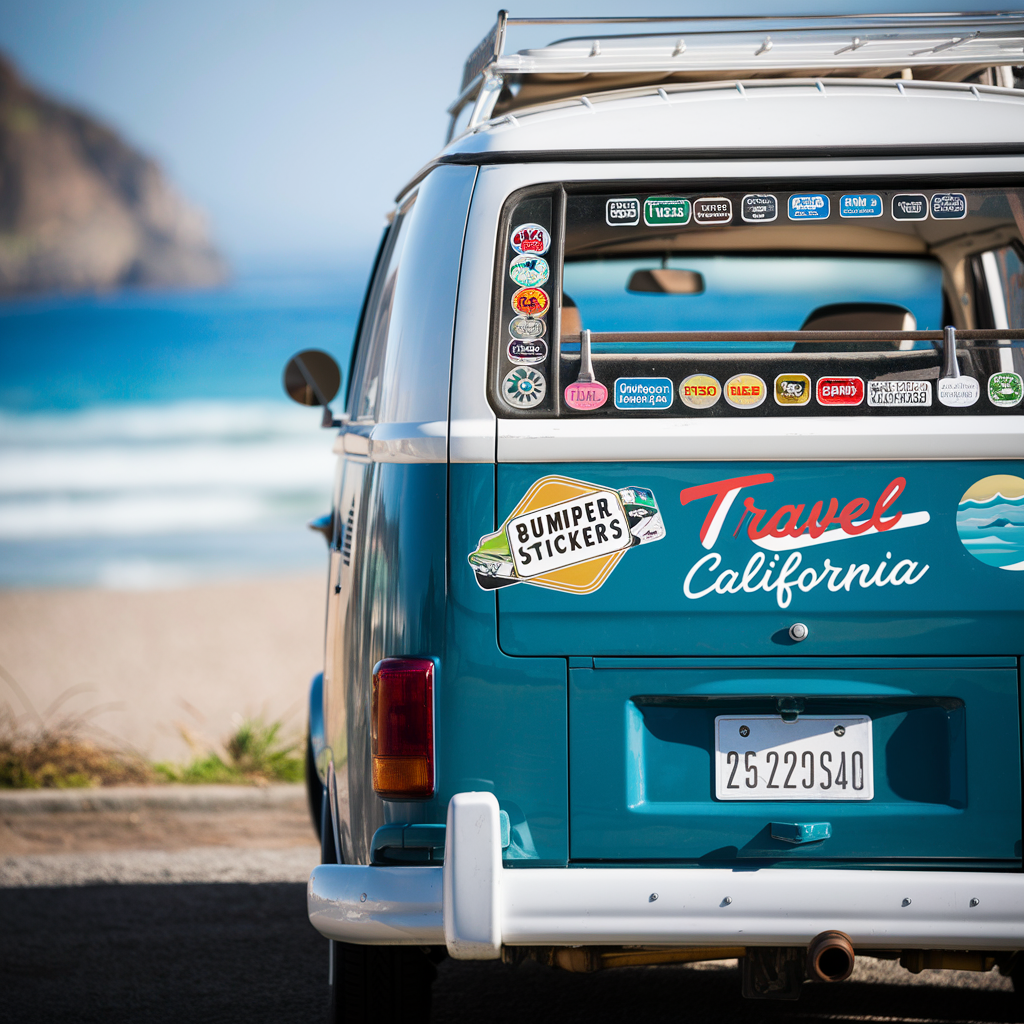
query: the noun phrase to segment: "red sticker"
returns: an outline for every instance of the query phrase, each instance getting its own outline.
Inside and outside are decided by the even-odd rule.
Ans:
[[[865,393],[863,380],[859,377],[847,376],[819,377],[816,387],[816,395],[818,403],[825,406],[857,406],[863,402]]]
[[[547,312],[549,305],[549,297],[543,289],[534,287],[525,287],[516,291],[513,295],[511,301],[513,309],[519,314],[529,316],[541,316]]]

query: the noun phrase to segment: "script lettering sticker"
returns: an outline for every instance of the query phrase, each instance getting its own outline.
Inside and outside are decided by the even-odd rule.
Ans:
[[[534,287],[522,287],[514,293],[511,300],[513,310],[520,315],[535,317],[543,315],[547,312],[549,305],[549,297],[543,289]]]
[[[867,383],[867,404],[872,407],[909,407],[932,406],[932,394],[931,383],[927,380],[894,379],[892,380],[872,380]]]
[[[480,588],[490,590],[522,582],[567,593],[590,594],[601,587],[628,549],[663,539],[665,528],[653,491],[635,485],[618,490],[552,474],[538,479],[521,499],[498,531],[481,537],[476,550],[467,557]]]
[[[963,375],[955,378],[942,378],[937,381],[937,394],[939,402],[943,405],[949,407],[968,407],[973,405],[980,399],[981,391],[980,384],[976,378],[967,375]]]
[[[773,595],[778,608],[788,608],[796,595],[816,592],[805,606],[820,609],[833,597],[875,587],[916,585],[931,567],[899,554],[899,538],[887,536],[885,557],[876,564],[863,561],[857,539],[880,534],[892,535],[930,523],[928,510],[904,511],[896,507],[908,485],[905,477],[895,477],[876,494],[787,494],[770,496],[760,488],[775,481],[774,473],[762,472],[684,488],[680,493],[680,504],[697,515],[689,520],[707,554],[698,558],[685,573],[682,587],[686,598],[696,601],[714,595],[756,594],[762,592]],[[715,550],[720,538],[746,538],[757,548],[744,564],[723,565],[723,555]]]
[[[863,381],[860,377],[844,376],[818,378],[816,389],[816,396],[819,404],[827,406],[857,406],[863,402],[865,390]]]

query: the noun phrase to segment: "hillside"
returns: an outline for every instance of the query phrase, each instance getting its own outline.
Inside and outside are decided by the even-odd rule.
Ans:
[[[14,67],[0,55],[0,297],[42,291],[91,291],[123,286],[209,286],[224,280],[226,267],[209,240],[203,217],[173,190],[154,161],[136,151],[109,128],[82,113],[43,96],[20,79]]]

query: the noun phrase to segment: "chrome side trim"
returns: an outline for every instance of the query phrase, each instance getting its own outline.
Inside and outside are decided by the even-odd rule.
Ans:
[[[834,417],[788,417],[752,419],[568,419],[498,420],[497,461],[501,463],[745,460],[749,461],[828,460],[1009,459],[1024,456],[1024,417],[996,416],[906,418],[880,416],[859,418]]]
[[[447,423],[443,420],[436,421],[403,423],[382,423],[374,425],[372,429],[367,426],[351,427],[341,432],[335,442],[332,449],[335,453],[365,457],[374,462],[403,463],[444,463],[447,458]]]

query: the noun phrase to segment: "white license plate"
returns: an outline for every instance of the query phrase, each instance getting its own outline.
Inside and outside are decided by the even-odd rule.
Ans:
[[[720,800],[832,801],[841,800],[872,800],[873,794],[872,724],[868,716],[843,716],[833,717],[802,715],[794,722],[786,722],[778,715],[730,716],[715,717],[716,796]]]

